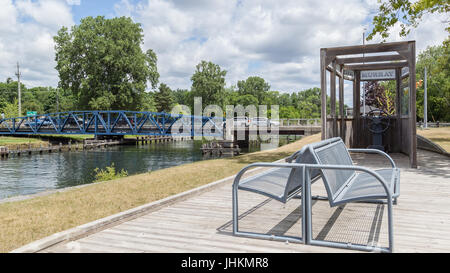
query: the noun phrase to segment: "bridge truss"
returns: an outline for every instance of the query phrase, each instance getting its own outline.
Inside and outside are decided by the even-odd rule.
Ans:
[[[67,135],[90,134],[104,136],[143,135],[170,136],[200,136],[223,137],[225,123],[223,118],[213,117],[205,117],[186,115],[175,115],[163,112],[108,111],[72,111],[65,112],[32,116],[0,119],[0,135],[28,135],[51,134]]]

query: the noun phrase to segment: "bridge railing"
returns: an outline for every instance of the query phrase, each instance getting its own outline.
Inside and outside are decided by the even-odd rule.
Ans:
[[[450,123],[442,122],[428,122],[427,125],[430,128],[449,127],[450,127]],[[423,127],[424,125],[424,123],[422,122],[417,122],[417,127]]]
[[[280,119],[280,126],[307,126],[312,127],[321,126],[321,119]]]

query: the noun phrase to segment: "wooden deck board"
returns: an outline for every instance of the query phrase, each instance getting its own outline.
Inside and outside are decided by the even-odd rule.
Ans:
[[[42,252],[343,252],[348,250],[233,236],[231,217],[231,180],[218,188],[170,205],[140,217],[103,230],[72,242],[67,242],[50,247]],[[393,154],[394,161],[401,167],[401,194],[398,205],[394,206],[394,239],[396,252],[450,252],[450,158],[428,152],[419,151],[419,170],[406,168],[409,162],[407,157],[399,154]],[[387,246],[387,209],[385,205],[358,203],[351,203],[344,206],[330,208],[328,201],[314,201],[312,214],[314,238],[348,243]],[[240,230],[280,235],[301,236],[301,199],[294,199],[284,204],[253,193],[239,191]],[[376,168],[386,166],[386,161],[374,155],[355,155],[355,163]],[[322,181],[317,181],[312,188],[312,195],[326,195]]]

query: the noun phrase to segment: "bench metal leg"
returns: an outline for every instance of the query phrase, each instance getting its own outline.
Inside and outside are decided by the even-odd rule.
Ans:
[[[393,203],[392,198],[388,198],[387,204],[388,206],[388,225],[389,247],[387,248],[379,247],[363,245],[347,243],[335,242],[324,241],[318,240],[314,240],[312,236],[312,203],[311,190],[309,178],[308,174],[305,176],[306,184],[305,188],[306,192],[305,198],[306,208],[306,226],[307,224],[306,233],[306,244],[321,246],[341,248],[363,251],[380,252],[393,252],[393,222],[392,209]]]
[[[281,236],[275,235],[265,234],[250,232],[243,232],[239,231],[239,227],[238,223],[239,219],[238,204],[238,187],[233,186],[232,200],[233,226],[233,235],[238,236],[253,238],[262,239],[274,240],[286,242],[286,241],[296,243],[305,243],[305,235],[304,231],[306,227],[305,219],[304,214],[305,210],[304,199],[302,199],[302,236],[301,238],[290,236]]]

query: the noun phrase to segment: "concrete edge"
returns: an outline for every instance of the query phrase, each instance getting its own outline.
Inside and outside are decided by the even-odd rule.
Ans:
[[[10,252],[11,253],[34,253],[42,250],[62,242],[77,239],[89,234],[100,229],[108,227],[117,224],[126,220],[131,220],[141,215],[161,208],[169,204],[184,200],[195,195],[211,190],[221,185],[230,180],[235,178],[236,174],[211,183],[156,201],[109,216],[60,232],[51,235],[25,245]],[[247,173],[252,173],[263,168],[256,168],[248,171]],[[281,162],[286,159],[282,159],[275,162]]]
[[[423,136],[419,135],[417,135],[417,142],[418,149],[420,149],[438,153],[450,157],[450,153],[449,153],[443,148],[438,144]]]

